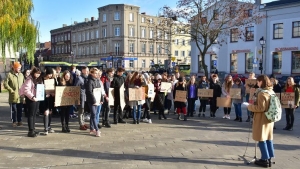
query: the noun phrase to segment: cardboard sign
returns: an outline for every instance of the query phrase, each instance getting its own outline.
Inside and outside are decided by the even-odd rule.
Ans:
[[[122,112],[126,104],[125,99],[125,95],[124,82],[120,88],[120,104],[121,110]],[[144,97],[145,99],[145,94]]]
[[[78,105],[80,105],[80,86],[56,86],[55,93],[55,107],[60,106]]]
[[[161,82],[161,87],[160,92],[165,92],[170,93],[172,90],[172,83],[166,82]]]
[[[231,107],[231,98],[221,97],[217,97],[217,107]]]
[[[175,100],[174,101],[182,102],[186,102],[187,100],[187,92],[185,91],[180,90],[176,90]]]
[[[213,97],[213,89],[198,89],[198,93],[197,91],[198,94],[196,94],[200,97]]]
[[[155,97],[154,86],[154,84],[148,84],[148,92],[147,93],[149,98],[151,98],[151,99]]]
[[[54,79],[47,79],[49,80],[44,80],[45,90],[48,91],[54,91],[55,89],[55,85],[54,81],[55,83]]]
[[[108,93],[109,99],[109,106],[114,106],[114,88],[109,88],[109,95]]]
[[[245,81],[246,93],[250,93],[250,88],[252,88],[256,85],[257,81],[256,79],[246,79]]]
[[[45,98],[45,88],[44,84],[37,84],[36,91],[36,96],[35,96],[38,101],[43,101]]]
[[[143,87],[139,87],[141,88],[129,88],[129,101],[136,101],[145,100],[145,88]]]
[[[230,97],[233,99],[241,99],[241,89],[239,88],[231,88],[230,91]]]
[[[96,103],[100,103],[101,101],[101,88],[94,88],[93,90],[93,94],[96,100]]]
[[[293,91],[292,93],[288,92],[285,92],[281,93],[281,102],[282,108],[294,108],[295,100],[295,94]]]

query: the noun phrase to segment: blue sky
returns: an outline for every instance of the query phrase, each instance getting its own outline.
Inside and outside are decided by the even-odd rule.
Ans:
[[[140,6],[140,12],[145,12],[150,15],[157,15],[160,8],[166,5],[172,7],[176,7],[177,0],[109,0],[49,0],[33,0],[34,6],[34,10],[32,14],[32,18],[40,23],[40,42],[45,42],[50,41],[50,30],[62,27],[62,23],[63,24],[71,25],[70,24],[75,21],[79,22],[83,22],[85,18],[89,18],[93,17],[98,18],[98,13],[97,8],[103,6],[110,4],[128,4],[133,5]]]

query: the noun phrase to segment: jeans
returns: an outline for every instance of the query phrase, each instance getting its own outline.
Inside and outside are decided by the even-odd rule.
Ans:
[[[236,113],[236,117],[240,117],[241,119],[242,115],[241,103],[234,103],[235,113]]]
[[[91,113],[90,122],[90,130],[94,130],[98,131],[99,130],[98,128],[98,124],[99,120],[98,122],[96,118],[97,111],[97,107],[99,107],[92,104],[93,103],[88,103],[89,108]]]
[[[250,93],[246,94],[246,102],[250,102],[249,101],[250,94],[248,94]],[[247,115],[250,116],[251,114],[251,113],[247,108]]]
[[[26,102],[28,113],[28,118],[27,120],[28,124],[28,128],[30,132],[35,131],[35,127],[36,115],[37,110],[39,106],[39,102],[35,102],[27,98],[26,97]]]
[[[140,120],[141,112],[141,106],[143,105],[137,105],[133,106],[133,112],[132,110],[133,120],[137,121],[135,120]],[[137,108],[137,113],[136,111]]]
[[[97,124],[100,123],[100,117],[102,105],[101,104],[97,106],[96,114],[96,118]]]
[[[11,119],[13,123],[17,122],[21,122],[22,120],[22,112],[23,104],[21,103],[12,103],[10,104],[11,112]]]
[[[270,159],[270,158],[274,157],[274,150],[273,141],[271,140],[267,140],[265,141],[259,141],[258,145],[260,149],[261,153],[261,159],[266,160]]]

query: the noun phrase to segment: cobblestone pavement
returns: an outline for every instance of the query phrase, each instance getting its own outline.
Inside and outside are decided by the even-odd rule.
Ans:
[[[131,119],[126,120],[127,124],[112,125],[110,129],[105,128],[101,129],[102,137],[98,138],[89,135],[88,131],[79,131],[77,119],[71,119],[71,133],[67,134],[61,132],[61,126],[58,118],[53,119],[53,129],[57,132],[44,136],[41,135],[36,138],[32,138],[26,137],[27,131],[27,119],[23,118],[24,126],[13,128],[10,119],[9,107],[7,101],[8,93],[0,93],[0,124],[2,128],[0,132],[0,168],[49,168],[60,169],[70,168],[74,169],[79,168],[92,168],[133,169],[137,168],[146,169],[154,169],[158,168],[167,169],[216,169],[249,168],[258,167],[253,164],[247,165],[247,161],[252,159],[255,153],[255,145],[250,134],[250,142],[245,157],[243,156],[245,152],[249,135],[249,123],[233,122],[234,112],[231,112],[231,120],[222,119],[222,109],[218,110],[217,114],[217,118],[190,117],[187,122],[177,120],[175,115],[168,115],[168,120],[158,120],[157,115],[152,115],[153,124],[140,123],[139,125],[133,125]],[[277,163],[271,167],[277,169],[296,169],[300,167],[299,122],[299,110],[297,110],[294,128],[294,131],[285,131],[281,130],[285,125],[285,116],[280,122],[276,123],[277,130],[274,133],[274,138],[276,158],[273,161]],[[37,117],[37,127],[38,131],[42,131],[42,117]],[[259,149],[256,156],[260,157]],[[245,108],[242,113],[246,115]]]

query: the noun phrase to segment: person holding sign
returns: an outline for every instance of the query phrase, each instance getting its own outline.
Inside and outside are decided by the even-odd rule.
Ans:
[[[151,97],[154,93],[154,85],[152,83],[149,75],[147,74],[149,73],[144,73],[143,75],[144,79],[144,83],[145,82],[143,86],[145,89],[145,109],[143,115],[143,122],[149,123],[153,123],[152,122],[150,114],[150,111]],[[152,86],[152,88],[153,90],[149,90],[150,87],[148,86]],[[153,94],[151,93],[149,92],[153,92]]]
[[[185,114],[184,115],[184,121],[187,121],[187,116],[186,103],[184,102],[174,101],[174,106],[177,110],[178,118],[176,119],[181,120],[180,112],[181,113]],[[182,77],[181,76],[178,80],[178,81],[175,86],[173,95],[175,100],[176,95],[176,91],[182,90],[180,91],[186,91],[186,87]],[[196,93],[198,92],[194,92],[194,94]],[[196,88],[195,89],[196,91]]]
[[[193,117],[194,108],[195,106],[195,102],[197,99],[197,88],[198,88],[196,84],[195,83],[195,77],[191,77],[190,81],[188,83],[186,88],[187,92],[188,104],[188,109],[187,116],[189,116]]]
[[[60,110],[61,116],[62,132],[65,133],[70,133],[69,124],[69,113],[71,109],[72,106],[59,106]],[[69,71],[67,70],[65,71],[64,71],[62,75],[59,79],[58,86],[73,86],[73,77]]]
[[[51,124],[52,111],[54,107],[54,90],[52,91],[47,90],[47,86],[48,87],[52,89],[55,89],[56,83],[55,85],[55,81],[53,78],[53,69],[49,67],[48,66],[45,70],[45,73],[43,78],[42,78],[45,85],[45,89],[46,93],[44,101],[42,101],[39,103],[43,106],[39,106],[43,109],[39,110],[43,113],[44,117],[43,116],[44,127],[44,135],[48,135],[49,131],[51,133],[54,133],[54,131],[51,127],[50,128]],[[50,82],[49,86],[46,85],[47,81],[49,81]],[[53,83],[50,83],[52,82],[53,80]]]
[[[271,96],[266,92],[258,92],[255,96],[256,98],[254,104],[252,104],[248,105],[248,110],[254,113],[253,117],[252,132],[252,134],[253,140],[258,141],[258,145],[260,149],[261,153],[261,159],[255,161],[255,164],[264,167],[268,167],[270,159],[275,156],[274,155],[273,136],[273,132],[274,122],[270,122],[267,118],[265,114],[265,111],[267,111],[270,105],[270,98]],[[266,75],[260,75],[257,79],[257,83],[258,87],[264,90],[267,90],[272,91],[272,86],[273,86],[269,79]]]
[[[217,105],[217,98],[221,96],[222,92],[221,84],[218,78],[218,75],[216,74],[214,74],[211,76],[210,89],[213,89],[213,97],[208,99],[210,99],[210,116],[214,118],[216,117],[215,114],[218,108]]]
[[[200,105],[198,117],[200,117],[201,115],[202,110],[203,112],[202,116],[204,117],[205,117],[206,106],[208,101],[208,98],[204,97],[199,97],[200,103]],[[199,82],[199,89],[209,89],[209,84],[206,79],[206,76],[202,76],[200,81]],[[210,117],[212,117],[212,113],[211,112]]]
[[[233,80],[231,75],[228,75],[225,79],[225,80],[222,86],[222,93],[223,97],[225,97],[229,99],[230,99],[230,89],[232,88],[233,84]],[[223,119],[230,119],[230,117],[231,107],[224,107],[224,114]]]
[[[242,122],[242,112],[241,105],[243,102],[243,97],[245,94],[245,88],[240,78],[236,78],[234,81],[234,83],[232,87],[232,88],[236,88],[241,90],[241,92],[240,99],[232,99],[233,104],[235,109],[236,119],[233,121],[237,121]]]
[[[293,77],[288,77],[284,88],[284,92],[291,93],[295,93],[294,102],[290,101],[289,106],[289,108],[285,108],[286,116],[286,127],[282,129],[285,130],[293,130],[294,118],[294,113],[296,108],[298,108],[299,104],[299,89],[297,85],[295,83]]]
[[[164,92],[160,92],[161,88],[161,86],[162,76],[158,74],[156,77],[156,80],[154,84],[154,90],[156,94],[154,100],[155,109],[159,111],[159,120],[161,120],[161,116],[163,116],[164,119],[167,119],[164,114],[164,106],[165,94]]]
[[[37,98],[36,97],[36,93],[37,85],[43,83],[41,77],[40,79],[41,72],[39,68],[33,67],[32,71],[31,71],[30,75],[26,80],[22,86],[20,90],[21,90],[20,94],[23,95],[24,93],[28,114],[28,126],[29,130],[28,133],[28,137],[36,137],[39,133],[35,131],[36,112],[37,112],[39,106],[39,102]]]
[[[246,85],[248,85],[247,82],[248,81],[246,78],[246,84],[245,82],[246,91],[248,87],[249,88],[249,90],[246,95],[245,98],[246,96],[246,102],[249,102],[250,96],[250,92],[254,93],[255,91],[258,87],[256,83],[255,84],[251,84],[248,86]],[[248,76],[248,77],[249,80],[253,80],[257,78],[255,78],[255,74],[254,72],[250,72]],[[250,122],[251,113],[248,109],[247,112],[248,117],[246,121],[246,122]]]
[[[91,135],[95,135],[96,137],[100,137],[100,133],[101,133],[98,127],[98,123],[96,115],[98,106],[103,103],[103,97],[101,97],[101,96],[106,93],[100,93],[100,95],[99,96],[94,95],[94,90],[97,89],[101,88],[100,84],[100,80],[98,80],[98,69],[96,68],[92,68],[88,77],[88,79],[85,90],[86,94],[86,100],[88,105],[91,112],[90,123],[90,133]],[[100,97],[100,99],[98,99],[95,97]]]

